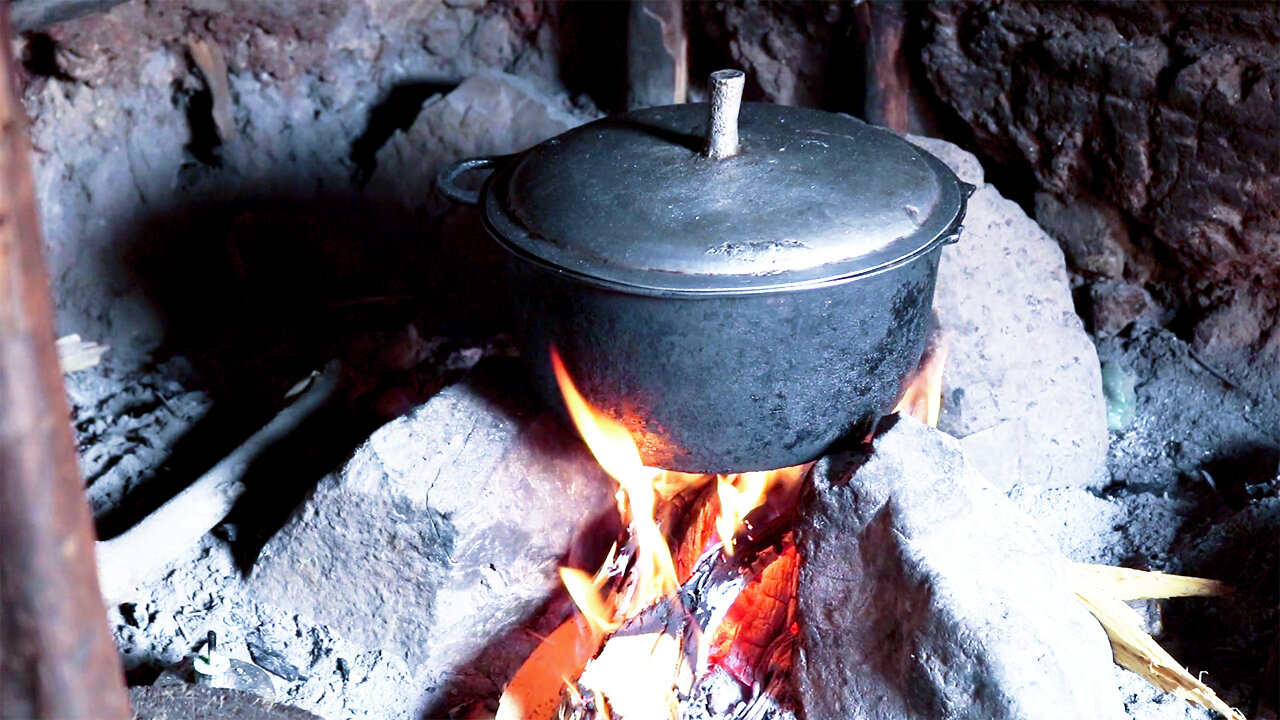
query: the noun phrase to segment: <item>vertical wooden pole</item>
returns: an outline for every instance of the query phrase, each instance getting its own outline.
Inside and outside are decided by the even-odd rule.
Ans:
[[[0,262],[0,715],[9,718],[131,718],[117,651],[109,635],[94,563],[94,533],[83,491],[54,340],[53,311],[40,239],[24,114],[17,98],[7,3],[0,3]]]
[[[865,90],[863,117],[868,122],[905,133],[911,129],[910,75],[902,48],[907,26],[906,8],[900,0],[870,0],[859,5],[856,17],[866,41],[864,48]]]
[[[627,101],[628,109],[683,103],[687,101],[688,72],[687,49],[687,34],[684,22],[682,0],[631,0],[627,36],[628,94]]]

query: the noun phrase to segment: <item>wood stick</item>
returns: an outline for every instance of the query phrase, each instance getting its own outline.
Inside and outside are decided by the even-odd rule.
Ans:
[[[1123,601],[1180,597],[1201,597],[1225,595],[1231,593],[1231,587],[1223,582],[1215,580],[1096,564],[1075,563],[1077,570],[1090,576],[1093,583],[1117,599]]]
[[[15,91],[8,3],[0,3],[0,35],[5,41],[0,49],[0,649],[0,713],[7,717],[89,717],[109,719],[131,718],[118,653],[109,633],[93,566],[93,528],[80,474],[55,341],[53,304],[42,249],[24,114]]]
[[[1068,568],[1077,598],[1102,625],[1110,640],[1116,663],[1142,676],[1159,689],[1187,701],[1218,713],[1230,720],[1245,720],[1244,715],[1224,702],[1214,691],[1183,667],[1148,634],[1142,628],[1142,621],[1135,611],[1095,581],[1097,574],[1090,571],[1088,566],[1072,563]]]
[[[246,472],[265,450],[290,434],[328,401],[338,383],[339,375],[338,362],[332,361],[290,405],[282,410],[273,419],[187,488],[119,537],[97,543],[98,576],[103,596],[112,601],[118,601],[137,588],[138,584],[171,562],[226,517],[245,490],[243,479]]]

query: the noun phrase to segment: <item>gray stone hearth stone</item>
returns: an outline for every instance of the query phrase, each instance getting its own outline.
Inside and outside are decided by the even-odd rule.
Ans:
[[[254,596],[332,627],[353,645],[404,657],[414,675],[424,702],[463,665],[469,674],[487,670],[467,665],[471,658],[525,621],[558,588],[557,570],[579,531],[594,519],[615,511],[613,481],[606,477],[579,441],[532,405],[521,366],[511,358],[484,360],[464,381],[447,389],[417,409],[377,430],[340,470],[323,479],[291,519],[266,545],[249,580]]]
[[[1112,674],[1112,656],[1104,630],[1075,598],[1065,571],[1065,558],[1003,494],[991,486],[967,459],[959,441],[906,417],[878,436],[869,459],[847,454],[821,460],[814,473],[815,491],[802,509],[798,531],[803,564],[798,589],[801,634],[794,679],[808,720],[1006,720],[1111,719],[1124,716]]]
[[[426,191],[433,186],[439,168],[448,162],[471,157],[501,155],[520,152],[595,117],[576,112],[564,95],[546,91],[529,80],[495,70],[487,70],[471,76],[451,92],[428,99],[412,125],[406,130],[396,132],[377,153],[377,167],[366,190],[369,195],[394,197],[406,207],[451,208],[453,203]]]
[[[979,187],[970,199],[961,241],[943,250],[934,305],[939,321],[950,340],[951,354],[945,373],[940,428],[960,439],[971,462],[998,487],[1029,483],[1064,486],[1090,484],[1102,478],[1108,438],[1099,362],[1095,348],[1074,308],[1062,250],[1021,208],[984,182],[982,167],[972,155],[942,140],[911,136],[907,138],[947,163],[963,180]]]

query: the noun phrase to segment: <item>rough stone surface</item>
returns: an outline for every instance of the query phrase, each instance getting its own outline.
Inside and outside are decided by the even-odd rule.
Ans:
[[[445,163],[466,158],[509,154],[524,150],[593,118],[576,112],[566,101],[550,97],[527,80],[500,71],[485,71],[473,75],[449,93],[429,98],[410,127],[394,134],[377,152],[377,167],[367,187],[369,194],[394,198],[407,208],[420,208],[432,198],[421,194],[422,188],[433,187],[437,172]],[[450,201],[440,198],[432,206],[444,206]]]
[[[848,6],[839,2],[772,3],[758,0],[732,3],[688,3],[691,53],[691,85],[703,89],[708,73],[726,67],[736,67],[747,71],[746,99],[810,107],[839,105],[851,95],[854,84],[845,77],[834,83],[826,71],[834,59],[851,48],[848,38],[853,28],[853,14]]]
[[[1158,308],[1150,294],[1139,285],[1122,281],[1103,280],[1087,284],[1088,299],[1087,304],[1090,330],[1097,338],[1115,335],[1139,319],[1158,321],[1160,315]]]
[[[245,0],[187,0],[162,3],[128,2],[104,13],[58,25],[20,49],[26,56],[23,101],[32,124],[33,165],[60,328],[138,355],[172,339],[173,331],[215,326],[242,304],[262,315],[281,303],[317,295],[386,296],[418,291],[414,249],[424,244],[416,218],[393,215],[364,201],[359,190],[376,167],[376,151],[399,128],[407,127],[431,93],[446,92],[468,75],[490,68],[519,74],[548,89],[556,89],[555,9],[540,2],[488,3],[338,0],[304,3]],[[225,58],[225,77],[206,78],[187,48],[202,42]],[[211,87],[226,86],[230,132],[221,132],[211,111]],[[426,199],[431,185],[401,188]]]
[[[979,187],[970,199],[961,242],[943,249],[934,304],[936,314],[952,350],[944,377],[942,413],[938,427],[959,438],[971,462],[991,481],[1004,488],[1019,481],[1070,486],[1098,481],[1103,468],[1107,442],[1104,400],[1097,354],[1074,309],[1062,253],[1056,243],[1016,205],[984,181],[982,167],[972,155],[941,139],[908,138],[947,163],[963,180]]]
[[[798,591],[801,634],[796,678],[805,716],[814,720],[856,717],[881,720],[976,718],[1021,720],[1121,717],[1122,709],[1111,674],[1111,652],[1104,631],[1074,597],[1062,556],[1018,510],[977,472],[956,440],[906,417],[876,438],[870,457],[833,456],[815,468],[815,492],[800,515],[799,541],[803,563]]]
[[[358,645],[403,657],[418,680],[414,692],[440,687],[452,674],[484,671],[471,665],[473,657],[530,618],[558,586],[557,572],[579,530],[595,518],[614,512],[614,487],[581,444],[531,404],[519,365],[510,360],[482,363],[465,382],[449,388],[413,412],[377,430],[339,471],[322,480],[302,507],[263,550],[250,582],[255,595],[319,620]]]
[[[1275,385],[1280,361],[1280,334],[1276,327],[1280,302],[1280,84],[1280,6],[1267,2],[1134,4],[1128,3],[1003,4],[971,0],[930,5],[923,56],[927,77],[942,100],[967,124],[980,151],[1004,167],[1013,183],[1048,193],[1067,206],[1095,198],[1124,216],[1139,252],[1128,258],[1128,277],[1145,282],[1149,275],[1186,325],[1195,326],[1196,347],[1219,363],[1270,368],[1268,384]],[[1060,237],[1069,248],[1081,239],[1068,232]]]
[[[1078,272],[1115,279],[1123,277],[1127,259],[1135,253],[1129,243],[1129,234],[1125,219],[1116,207],[1088,197],[1078,197],[1068,203],[1049,193],[1037,193],[1035,200],[1035,219],[1047,232],[1060,242],[1070,266]]]

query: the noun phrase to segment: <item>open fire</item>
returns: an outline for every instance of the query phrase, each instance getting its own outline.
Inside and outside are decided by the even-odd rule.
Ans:
[[[580,615],[562,625],[532,654],[507,688],[497,717],[506,719],[587,718],[794,717],[789,681],[793,642],[798,631],[795,594],[801,562],[791,530],[791,514],[810,464],[765,471],[720,475],[681,473],[645,466],[635,442],[621,423],[594,410],[577,390],[555,348],[551,351],[553,369],[574,425],[601,467],[618,483],[618,509],[628,529],[625,542],[615,544],[595,573],[564,566],[560,576]],[[946,346],[927,351],[895,410],[936,426]]]

